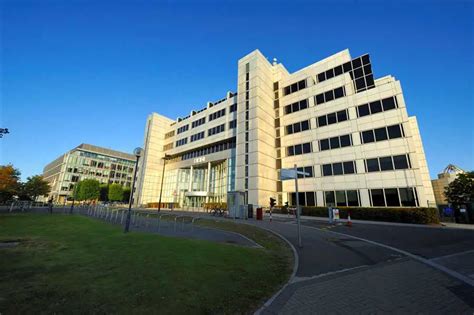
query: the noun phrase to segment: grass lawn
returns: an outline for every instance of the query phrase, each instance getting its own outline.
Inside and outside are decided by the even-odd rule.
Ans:
[[[0,314],[33,313],[170,313],[176,314],[189,313],[251,313],[278,289],[288,278],[291,271],[291,252],[282,241],[267,232],[250,230],[246,235],[260,243],[265,249],[248,248],[202,241],[163,237],[158,235],[133,232],[125,235],[120,227],[111,225],[83,216],[19,214],[1,214],[0,219],[0,242],[18,240],[20,245],[8,248],[0,247]]]

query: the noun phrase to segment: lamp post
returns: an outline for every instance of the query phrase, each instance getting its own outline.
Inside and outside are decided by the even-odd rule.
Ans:
[[[129,229],[131,217],[131,210],[135,185],[139,159],[143,150],[139,147],[138,147],[134,150],[134,154],[136,157],[136,161],[135,165],[134,176],[132,180],[131,190],[130,194],[129,205],[126,222],[124,233],[130,232],[129,231]]]
[[[169,157],[169,155],[165,154],[164,159],[163,157],[164,162],[162,174],[160,189],[159,201],[158,208],[158,212],[162,211],[161,210],[161,208],[162,193],[164,178],[166,162]]]

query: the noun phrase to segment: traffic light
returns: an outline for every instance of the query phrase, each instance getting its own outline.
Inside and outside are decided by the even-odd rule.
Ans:
[[[270,207],[273,208],[276,204],[276,199],[272,198],[270,198]]]

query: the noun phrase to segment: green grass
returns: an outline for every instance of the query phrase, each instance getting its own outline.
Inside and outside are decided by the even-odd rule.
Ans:
[[[291,253],[282,241],[263,231],[245,232],[255,235],[255,240],[266,248],[259,249],[219,244],[203,241],[180,239],[136,232],[124,234],[120,227],[106,224],[87,217],[58,215],[15,214],[11,215],[0,215],[0,242],[18,240],[21,244],[12,248],[0,248],[0,314],[27,313],[158,313],[162,314],[207,313],[225,313],[230,314],[251,313],[287,280],[291,271]]]

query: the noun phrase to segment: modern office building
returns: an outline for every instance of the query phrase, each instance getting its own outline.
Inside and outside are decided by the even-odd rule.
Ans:
[[[434,205],[434,196],[416,118],[408,115],[400,83],[390,74],[376,79],[368,53],[354,58],[345,50],[290,74],[281,63],[270,63],[257,49],[238,61],[236,93],[228,92],[225,98],[218,100],[175,120],[153,113],[147,119],[144,141],[144,154],[139,172],[137,203],[144,204],[160,201],[160,191],[162,203],[173,203],[179,206],[200,206],[205,202],[225,202],[228,191],[241,191],[249,204],[267,206],[270,197],[276,198],[279,205],[287,202],[295,204],[295,181],[279,181],[279,169],[296,167],[308,173],[299,179],[300,204],[311,206],[318,205],[397,207]]]
[[[43,177],[49,182],[52,189],[49,198],[53,197],[54,201],[59,202],[63,202],[66,197],[72,196],[75,183],[84,179],[95,179],[102,183],[115,183],[120,184],[125,187],[130,187],[131,185],[136,159],[134,155],[92,145],[88,144],[82,144],[64,154],[46,166],[43,171]]]
[[[432,181],[432,183],[435,199],[437,205],[440,206],[448,205],[448,202],[444,193],[444,192],[448,185],[456,179],[457,175],[461,173],[465,173],[465,171],[453,164],[449,164],[443,171],[442,173],[438,174],[438,178]]]

